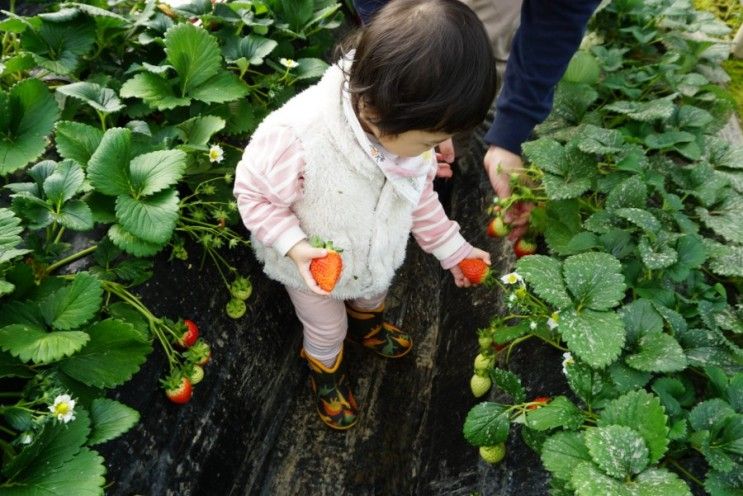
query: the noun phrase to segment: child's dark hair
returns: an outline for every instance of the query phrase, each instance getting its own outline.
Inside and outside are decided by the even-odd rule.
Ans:
[[[496,74],[494,58],[488,37],[482,24],[473,11],[458,0],[392,0],[378,12],[369,24],[362,29],[355,39],[355,46],[345,46],[344,52],[355,47],[354,62],[348,73],[349,87],[356,108],[360,99],[374,111],[374,123],[384,135],[396,135],[406,131],[419,130],[452,134],[474,128],[484,120],[494,97],[496,89]]]

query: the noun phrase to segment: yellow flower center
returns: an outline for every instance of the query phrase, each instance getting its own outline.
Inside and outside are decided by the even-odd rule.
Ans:
[[[55,415],[62,416],[66,415],[70,411],[69,404],[65,402],[64,402],[57,404],[55,407]]]

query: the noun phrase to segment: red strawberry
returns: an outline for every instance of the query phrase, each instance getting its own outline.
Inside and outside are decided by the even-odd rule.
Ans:
[[[165,382],[165,391],[166,395],[171,402],[178,404],[185,404],[192,398],[192,384],[189,379],[181,374],[176,375],[171,375]]]
[[[321,289],[328,292],[332,291],[341,275],[342,267],[342,259],[340,255],[341,250],[333,246],[332,241],[325,242],[315,237],[311,241],[312,246],[327,249],[327,255],[323,257],[313,259],[310,263],[310,271],[313,277]]]
[[[199,336],[199,329],[197,325],[192,321],[187,319],[183,319],[183,324],[186,328],[179,339],[177,340],[177,344],[183,348],[190,348],[197,340]]]
[[[502,237],[506,235],[509,231],[508,226],[504,222],[502,217],[497,216],[488,224],[487,229],[487,235],[491,237]]]
[[[515,254],[518,259],[524,256],[534,254],[537,249],[536,243],[530,240],[523,238],[519,238],[516,242],[513,248]]]
[[[490,273],[490,268],[482,259],[464,259],[458,264],[464,275],[472,284],[480,284],[486,281],[491,272]]]
[[[527,409],[532,410],[539,408],[545,405],[549,402],[551,398],[547,396],[539,396],[531,400],[532,403],[536,403],[531,405],[527,406]]]

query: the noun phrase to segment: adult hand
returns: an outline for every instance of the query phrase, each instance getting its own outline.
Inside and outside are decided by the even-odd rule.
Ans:
[[[438,144],[436,152],[436,157],[438,164],[437,177],[446,178],[450,178],[454,175],[450,165],[455,160],[455,152],[452,139],[452,137]]]
[[[491,145],[486,153],[483,162],[491,184],[497,196],[502,199],[510,197],[512,193],[510,183],[510,177],[511,173],[524,174],[523,161],[520,156],[497,146]],[[534,207],[533,203],[525,202],[518,202],[511,206],[504,216],[504,221],[513,227],[508,235],[509,240],[519,239],[527,231],[530,212]]]
[[[311,246],[307,240],[302,240],[297,243],[287,252],[287,256],[291,258],[297,266],[300,274],[311,291],[320,295],[328,295],[329,293],[320,288],[311,273],[309,267],[311,260],[315,258],[320,258],[327,255],[327,250],[322,248],[318,248]]]
[[[449,270],[454,278],[454,282],[457,287],[463,287],[467,288],[473,286],[473,283],[468,280],[464,275],[462,270],[457,264]],[[474,247],[470,253],[466,258],[470,259],[474,258],[483,260],[487,265],[491,265],[491,258],[490,253]]]

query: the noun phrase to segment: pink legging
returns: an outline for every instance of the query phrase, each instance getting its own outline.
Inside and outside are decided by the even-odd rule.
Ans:
[[[298,318],[303,325],[304,347],[306,353],[329,367],[333,365],[337,356],[340,352],[347,332],[348,324],[344,301],[285,286],[293,304]],[[357,310],[371,310],[377,308],[384,302],[387,292],[367,298],[358,298],[350,301],[351,305]]]

